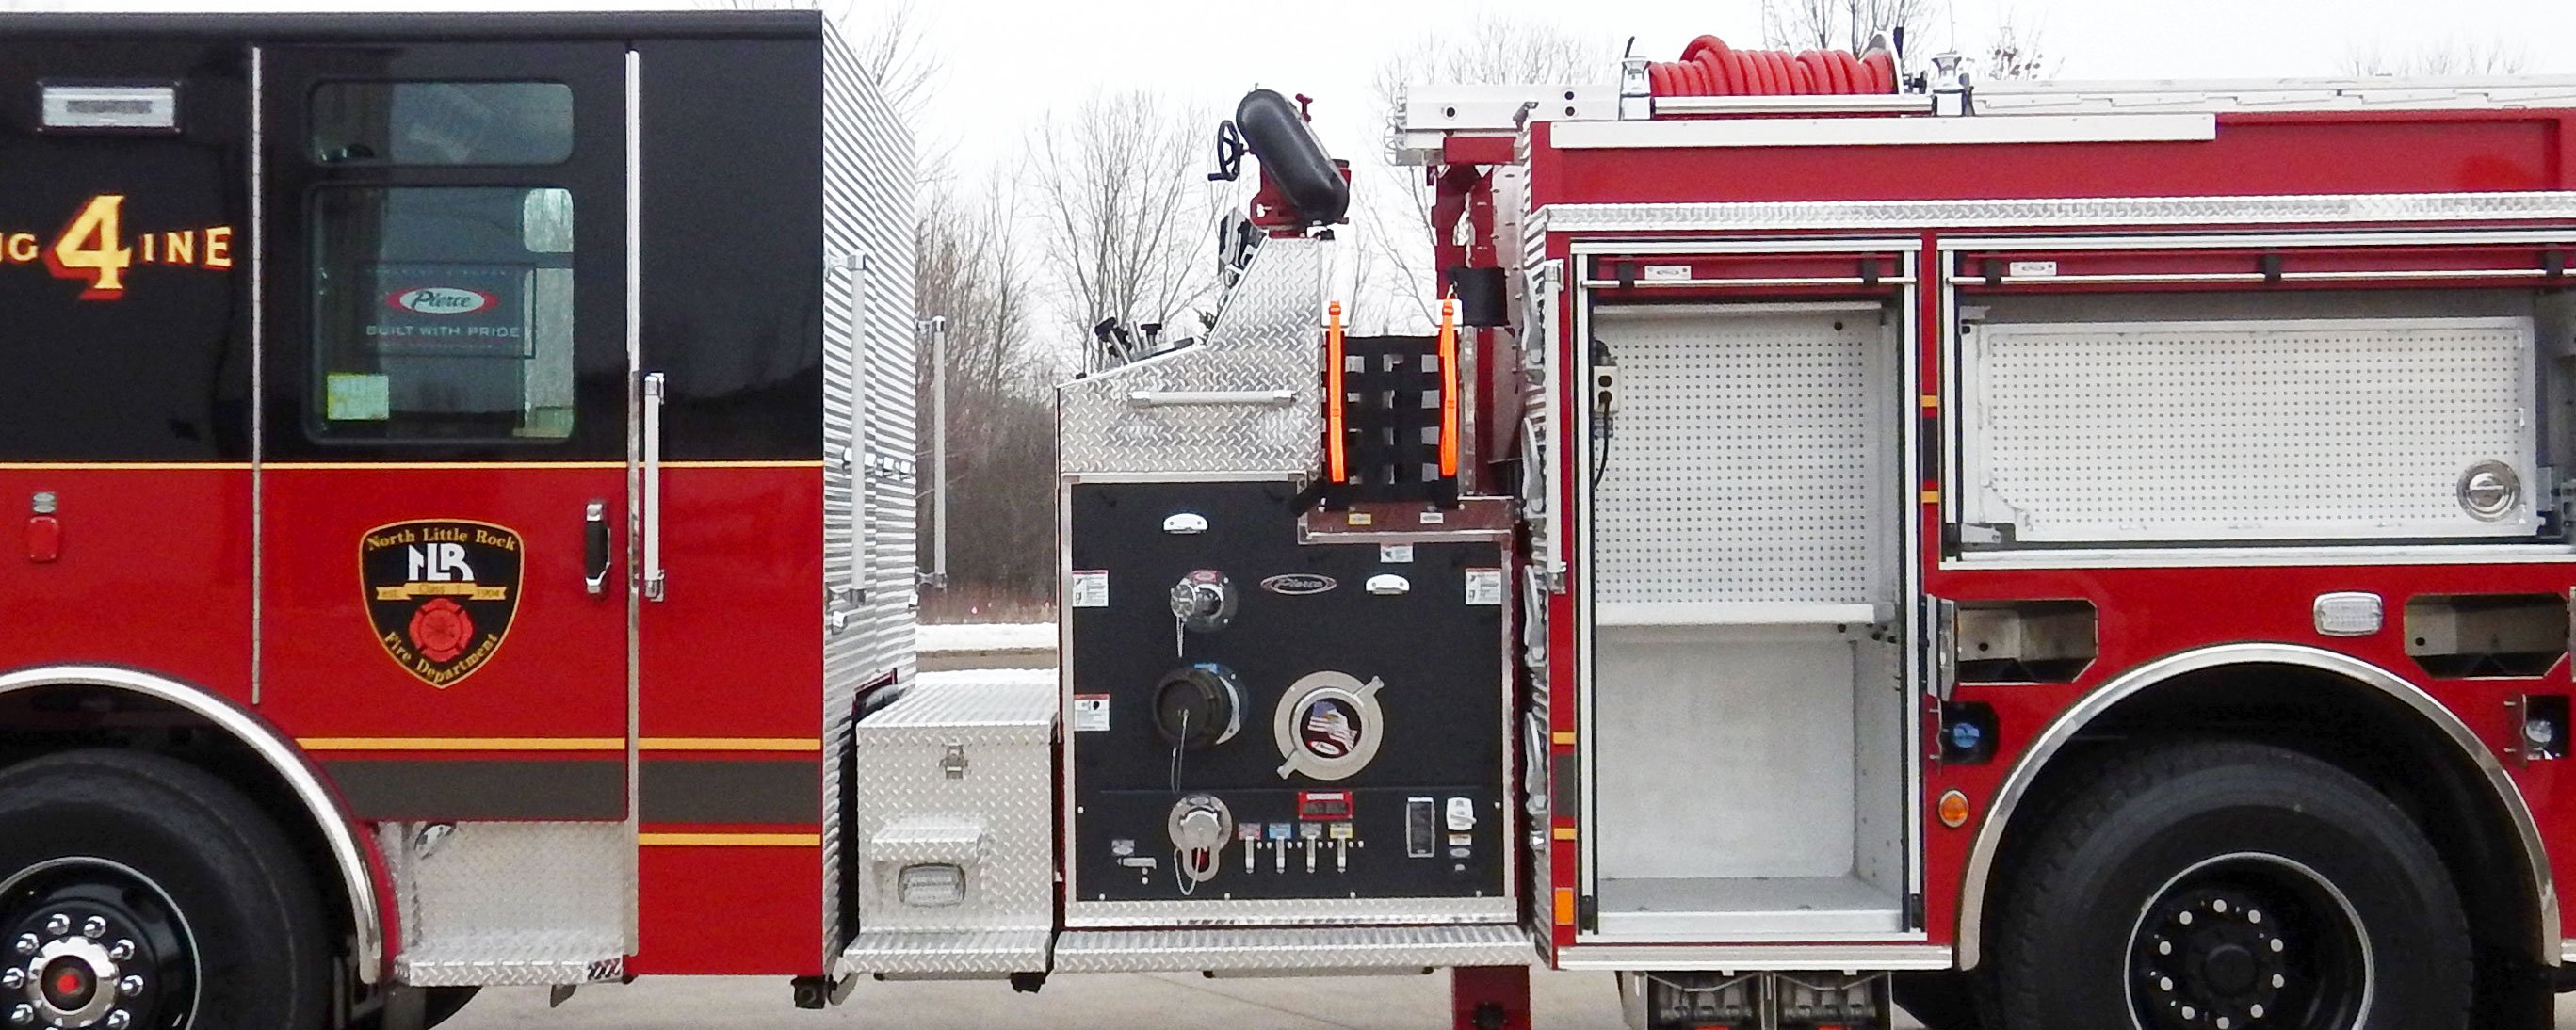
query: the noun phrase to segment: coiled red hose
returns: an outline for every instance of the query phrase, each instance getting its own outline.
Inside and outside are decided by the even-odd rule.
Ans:
[[[1650,63],[1648,70],[1654,96],[1741,96],[1890,94],[1898,91],[1895,58],[1882,48],[1858,55],[1842,50],[1810,50],[1793,55],[1781,50],[1735,50],[1713,35],[1701,35],[1686,47],[1679,62]]]

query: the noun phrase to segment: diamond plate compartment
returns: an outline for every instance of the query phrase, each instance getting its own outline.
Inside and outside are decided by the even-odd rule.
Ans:
[[[617,978],[630,945],[625,931],[632,894],[634,844],[625,823],[569,822],[465,822],[432,829],[421,823],[388,823],[379,831],[401,909],[403,949],[396,961],[397,979],[418,986],[575,984]]]
[[[1535,962],[1535,947],[1526,932],[1515,925],[1478,926],[1069,931],[1060,936],[1055,947],[1056,972],[1310,971],[1524,965]]]
[[[853,729],[854,773],[852,812],[860,929],[836,965],[841,973],[956,975],[1043,971],[1054,922],[1053,750],[1058,702],[1054,683],[962,680],[915,684],[889,705],[864,715]],[[910,905],[901,899],[900,872],[915,864],[952,864],[963,872],[964,897],[952,904]]]
[[[1323,434],[1320,394],[1322,332],[1330,240],[1274,239],[1262,245],[1221,309],[1204,343],[1123,366],[1060,386],[1060,470],[1067,474],[1224,472],[1254,474],[1304,474],[1317,467]],[[1140,406],[1130,396],[1139,393],[1255,393],[1286,390],[1293,396],[1288,404],[1247,403]]]

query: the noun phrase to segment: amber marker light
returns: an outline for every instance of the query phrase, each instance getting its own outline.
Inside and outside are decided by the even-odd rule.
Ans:
[[[1953,789],[1943,793],[1939,798],[1937,804],[1937,815],[1944,826],[1953,829],[1959,828],[1967,822],[1971,813],[1967,796],[1961,790]]]

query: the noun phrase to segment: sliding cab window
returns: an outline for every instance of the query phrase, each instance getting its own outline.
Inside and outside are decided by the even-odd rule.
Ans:
[[[559,164],[570,158],[573,148],[573,99],[569,85],[544,82],[336,82],[317,85],[312,98],[312,158],[326,165],[467,166],[534,166]]]

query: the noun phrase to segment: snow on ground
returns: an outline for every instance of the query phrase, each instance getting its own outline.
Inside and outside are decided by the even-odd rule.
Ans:
[[[1054,685],[1057,681],[1057,671],[1052,667],[1023,669],[985,669],[934,671],[926,670],[917,674],[918,682],[927,685],[969,683],[997,686],[1028,684],[1041,684]]]
[[[917,648],[922,651],[985,651],[1027,649],[1053,649],[1057,642],[1057,627],[1052,623],[1012,624],[990,623],[930,624],[917,626]]]

